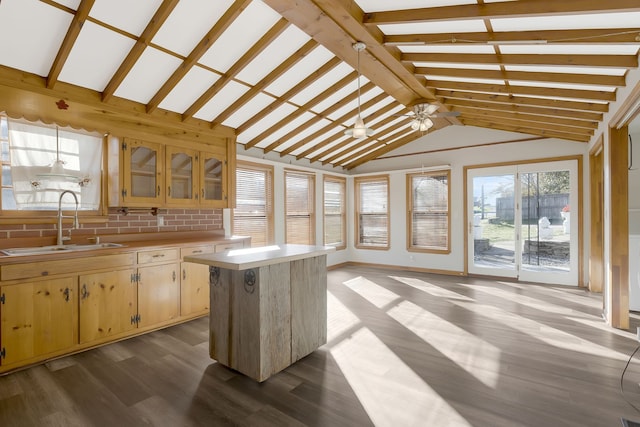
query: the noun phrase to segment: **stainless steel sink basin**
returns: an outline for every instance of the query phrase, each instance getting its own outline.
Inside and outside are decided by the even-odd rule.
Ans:
[[[0,253],[11,256],[37,255],[81,251],[86,251],[111,248],[123,247],[126,245],[115,243],[99,243],[95,244],[72,244],[60,246],[56,245],[36,247],[12,248],[0,250]]]

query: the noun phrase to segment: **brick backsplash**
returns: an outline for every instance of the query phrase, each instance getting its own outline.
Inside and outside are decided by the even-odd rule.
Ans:
[[[148,213],[144,210],[132,210],[132,213],[126,214],[119,212],[117,208],[109,209],[108,222],[94,223],[88,222],[84,223],[80,218],[80,228],[72,231],[72,237],[95,235],[104,235],[161,232],[166,231],[171,232],[180,231],[213,231],[222,229],[222,209],[158,209],[158,216],[163,217],[164,226],[158,226],[158,217]],[[0,238],[5,239],[35,237],[49,237],[57,235],[55,224],[48,224],[0,224]],[[71,224],[65,222],[65,234]]]

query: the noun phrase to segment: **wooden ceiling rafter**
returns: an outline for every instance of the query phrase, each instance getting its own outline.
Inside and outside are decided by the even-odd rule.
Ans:
[[[172,74],[155,94],[147,104],[146,108],[148,112],[153,112],[158,106],[169,94],[215,42],[232,24],[248,6],[252,0],[236,0],[206,34],[192,50],[179,67]]]
[[[405,62],[435,62],[492,65],[516,65],[584,67],[625,68],[634,68],[638,66],[638,59],[636,55],[601,55],[579,54],[572,55],[564,54],[548,54],[544,55],[534,54],[504,54],[500,55],[492,54],[460,53],[404,53],[400,59]]]
[[[503,130],[511,132],[516,132],[549,137],[584,143],[588,142],[590,140],[589,136],[581,137],[572,133],[565,133],[547,130],[542,130],[524,126],[518,126],[506,125],[496,121],[465,118],[461,120],[465,125],[482,127]]]
[[[376,158],[380,156],[403,146],[415,140],[415,136],[411,135],[408,135],[390,142],[388,144],[384,144],[370,151],[365,155],[353,160],[349,163],[341,164],[345,169],[349,170],[353,169],[358,166]],[[435,124],[433,130],[437,130],[439,128]]]
[[[153,38],[179,2],[179,0],[164,0],[158,8],[153,16],[123,61],[106,86],[102,93],[102,100],[107,103],[114,94],[117,89],[140,58],[146,49],[150,44]]]
[[[549,107],[518,105],[507,103],[500,103],[477,100],[458,98],[452,98],[445,101],[448,105],[455,109],[459,107],[466,107],[485,111],[504,111],[518,113],[524,113],[545,116],[550,116],[581,119],[586,120],[602,121],[603,114],[599,112],[571,110]]]
[[[293,66],[306,57],[306,56],[319,46],[314,40],[309,40],[286,60],[268,74],[235,101],[221,113],[212,120],[212,127],[219,126],[232,115],[257,95],[263,92],[265,88],[279,78]]]
[[[74,15],[60,47],[58,50],[47,77],[46,84],[47,88],[52,89],[58,81],[59,76],[64,66],[79,35],[84,23],[88,18],[91,10],[96,0],[82,0],[77,9]]]
[[[455,106],[453,110],[462,113],[465,117],[480,116],[491,118],[495,118],[516,119],[535,122],[541,122],[589,129],[594,130],[598,128],[598,121],[586,120],[547,115],[547,116],[507,111],[481,109],[459,106]]]
[[[274,101],[237,128],[238,135],[240,134],[248,129],[266,117],[271,113],[284,104],[289,102],[290,99],[304,90],[317,80],[331,71],[341,63],[339,59],[334,57],[326,62],[320,67],[280,96],[276,97],[274,95]]]
[[[618,0],[598,1],[570,0],[557,1],[553,0],[519,0],[514,2],[498,2],[494,3],[461,5],[379,12],[368,13],[364,15],[363,23],[368,26],[390,24],[403,24],[419,22],[424,23],[453,20],[457,21],[466,20],[551,16],[581,14],[590,14],[640,11],[640,4],[634,0]]]
[[[636,37],[640,34],[640,27],[633,28],[590,29],[574,30],[547,30],[496,32],[442,33],[416,34],[384,35],[383,44],[387,46],[414,45],[479,45],[503,42],[510,43],[524,40],[549,44],[589,44],[593,43],[604,44],[640,44]]]
[[[293,121],[297,118],[306,113],[317,115],[310,110],[319,103],[325,100],[332,95],[334,89],[336,90],[344,87],[354,80],[357,76],[357,72],[352,72],[334,84],[328,89],[319,94],[299,107],[297,110],[283,118],[245,144],[245,147],[250,148],[254,146],[264,139],[268,135],[280,129]],[[372,84],[365,84],[361,89],[362,93],[365,93],[374,88],[376,86]]]
[[[291,25],[286,19],[282,18],[275,23],[254,45],[250,48],[224,73],[222,77],[206,90],[183,114],[183,120],[190,119],[203,107],[223,88],[230,82],[245,68],[278,37]]]

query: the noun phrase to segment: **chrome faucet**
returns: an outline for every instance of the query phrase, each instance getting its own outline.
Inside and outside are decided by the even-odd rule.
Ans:
[[[74,192],[69,190],[65,190],[60,194],[58,207],[57,222],[57,241],[55,245],[62,246],[64,241],[70,240],[71,236],[63,237],[62,232],[62,226],[63,218],[73,218],[74,220],[72,228],[79,228],[78,209],[79,205],[77,197]],[[62,214],[62,202],[63,196],[68,193],[71,194],[75,201],[75,215],[71,216],[67,216]],[[71,233],[71,229],[69,229],[69,234]]]

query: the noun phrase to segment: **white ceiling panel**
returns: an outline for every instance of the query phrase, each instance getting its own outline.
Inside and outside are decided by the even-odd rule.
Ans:
[[[315,105],[310,109],[317,113],[321,113],[330,107],[336,104],[354,92],[357,87],[355,83],[348,85],[333,93],[326,99]]]
[[[491,24],[495,32],[512,31],[576,29],[636,28],[640,19],[640,12],[628,12],[626,13],[599,13],[576,15],[568,15],[546,16],[511,18],[491,19]]]
[[[352,155],[350,148],[357,144],[363,141],[357,140],[353,140],[345,146],[346,150],[341,150],[341,155],[333,162],[338,162],[343,159],[344,159]],[[363,146],[365,149],[375,144],[379,144],[379,142],[374,139],[367,143]],[[324,156],[322,160],[330,157],[335,154],[329,154]],[[358,158],[364,155],[364,153],[358,156]],[[374,136],[375,139],[375,133]]]
[[[311,38],[306,34],[294,26],[289,26],[277,39],[265,49],[253,60],[251,64],[238,73],[237,78],[252,85],[256,84],[263,78],[293,54],[307,42]]]
[[[630,45],[593,44],[580,44],[576,45],[564,44],[535,44],[533,45],[504,45],[500,46],[500,51],[504,54],[539,54],[543,55],[547,54],[576,55],[586,54],[593,55],[636,55],[638,50],[638,46]]]
[[[281,96],[305,78],[316,70],[320,68],[335,56],[323,46],[318,46],[309,54],[292,67],[280,77],[271,84],[264,90],[277,96]]]
[[[161,0],[132,1],[130,0],[96,0],[90,12],[90,16],[96,19],[114,27],[137,36],[141,34],[156,11],[162,2]]]
[[[4,0],[0,5],[0,54],[0,60],[3,65],[36,74],[40,76],[47,76],[73,17],[70,14],[36,0]]]
[[[297,143],[303,139],[316,132],[331,123],[331,122],[325,119],[322,119],[314,123],[309,125],[305,125],[309,120],[315,117],[314,115],[305,115],[305,119],[300,123],[296,126],[304,125],[304,130],[291,138],[285,141],[282,145],[278,146],[277,151],[279,152],[283,151]]]
[[[77,10],[78,7],[81,2],[81,0],[57,0],[57,4],[58,3],[64,6],[65,6],[74,10]]]
[[[202,64],[224,73],[240,58],[281,18],[277,13],[260,1],[251,3],[212,46],[208,50],[202,57],[199,62]]]
[[[514,86],[544,87],[567,89],[586,90],[609,92],[614,92],[616,87],[608,86],[588,85],[550,82],[521,81],[518,80],[509,80],[509,83]]]
[[[110,80],[134,44],[134,40],[107,29],[87,20],[83,26],[78,38],[59,76],[59,80],[98,91],[102,91]]]
[[[291,152],[292,155],[296,156],[313,147],[319,145],[323,147],[315,150],[317,152],[331,146],[334,146],[337,142],[332,143],[322,146],[322,142],[329,138],[333,137],[336,133],[336,129],[332,129],[324,133],[319,136],[303,146]],[[304,156],[309,158],[313,156],[313,154],[308,154],[310,155]],[[347,137],[339,139],[344,141]],[[323,122],[327,124],[331,122]]]
[[[335,120],[353,110],[358,109],[358,100],[356,99],[346,104],[329,115],[328,116],[330,119]],[[373,98],[379,95],[383,91],[379,88],[375,87],[367,92],[362,93],[360,100],[361,105],[364,104]],[[364,109],[362,115],[363,117],[367,114],[364,114]],[[353,123],[350,120],[349,123]],[[355,114],[353,118],[355,119]]]
[[[227,11],[233,0],[190,0],[186,1],[180,1],[152,40],[153,43],[175,52],[183,56],[188,56],[193,49],[211,29],[223,14]]]
[[[437,80],[459,82],[477,83],[490,84],[500,84],[504,80],[485,79],[451,76],[439,76],[434,71],[434,74],[430,74],[426,77],[427,79],[427,86],[429,85],[428,80]]]
[[[243,124],[267,107],[272,104],[276,99],[271,96],[260,93],[249,102],[245,104],[228,118],[228,119],[223,122],[224,125],[236,128]]]
[[[327,150],[330,150],[328,154],[324,155],[323,158],[325,159],[331,156],[333,152],[337,151],[336,147],[340,144],[348,140],[352,139],[350,136],[344,135],[344,130],[347,128],[342,128],[338,130],[339,138],[327,144],[322,145],[305,157],[311,158]],[[323,136],[327,138],[334,137],[336,134],[336,129],[333,130],[323,135]],[[318,145],[320,143],[316,141],[314,145]],[[305,150],[301,150],[301,152]]]
[[[326,74],[312,83],[312,84],[305,88],[302,92],[291,98],[291,102],[295,104],[302,105],[325,91],[338,81],[354,71],[347,63],[341,63]],[[361,85],[364,85],[368,81],[365,77],[361,77]],[[355,83],[352,89],[356,90]]]
[[[547,66],[536,66],[514,65],[504,65],[505,69],[511,71],[540,72],[568,73],[598,75],[603,75],[622,76],[626,73],[626,69],[590,67],[577,67]]]
[[[164,83],[180,65],[181,61],[177,58],[154,48],[148,47],[117,89],[114,94],[121,97],[143,103],[148,103],[161,87]]]
[[[194,102],[220,78],[220,75],[212,72],[201,67],[193,67],[181,80],[162,102],[158,105],[161,108],[180,113],[184,113]]]
[[[209,121],[213,120],[237,99],[250,89],[245,85],[231,81],[226,85],[195,114],[194,117]]]
[[[380,30],[386,35],[419,34],[457,33],[480,32],[486,31],[486,27],[483,20],[461,20],[457,21],[447,21],[423,23],[393,24],[389,24],[379,25]]]
[[[303,125],[308,122],[312,118],[316,116],[306,112],[301,115],[297,117],[293,120],[269,135],[260,141],[255,147],[263,148],[271,144],[290,132],[295,129]]]
[[[391,3],[389,0],[356,0],[356,2],[363,11],[367,13],[391,10],[396,10],[417,9],[427,7],[431,8],[436,7],[453,6],[467,4],[477,4],[475,0],[430,0],[426,2],[423,0],[396,0]]]
[[[296,111],[296,107],[290,104],[283,104],[277,108],[267,116],[245,131],[239,134],[237,137],[238,142],[247,143],[278,122]]]
[[[439,68],[448,68],[484,70],[500,70],[500,65],[496,64],[481,64],[459,63],[453,63],[431,62],[413,62],[414,66],[418,67]]]

